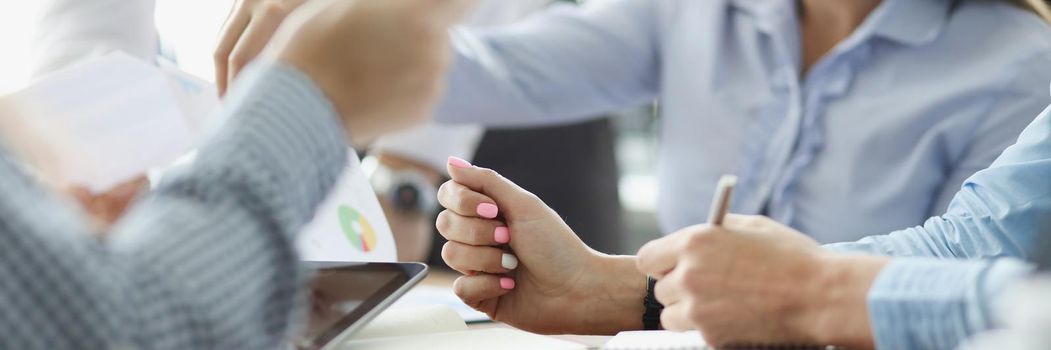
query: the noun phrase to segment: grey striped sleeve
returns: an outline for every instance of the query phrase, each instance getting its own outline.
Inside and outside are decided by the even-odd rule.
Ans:
[[[0,162],[0,349],[255,349],[279,347],[296,327],[308,271],[299,266],[293,243],[295,232],[306,222],[336,180],[345,163],[347,150],[342,126],[327,99],[305,76],[290,67],[264,62],[249,69],[229,97],[224,111],[227,123],[200,151],[196,163],[167,176],[156,190],[121,221],[106,244],[94,240],[74,206],[44,190],[21,173],[15,160],[4,153]]]

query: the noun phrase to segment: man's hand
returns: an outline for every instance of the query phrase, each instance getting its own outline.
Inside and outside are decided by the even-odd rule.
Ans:
[[[442,256],[449,266],[467,275],[457,279],[453,289],[466,303],[497,320],[525,330],[544,333],[611,334],[621,330],[640,328],[646,284],[645,276],[635,271],[632,258],[606,256],[588,248],[571,230],[558,215],[538,198],[491,170],[472,166],[459,158],[450,158],[448,169],[452,179],[439,188],[439,201],[447,209],[439,215],[436,225],[443,236],[449,240],[443,248]]]
[[[295,9],[299,7],[306,0],[238,0],[234,5],[222,29],[218,45],[213,56],[215,65],[216,83],[220,95],[224,95],[229,84],[247,64],[261,53],[286,17]]]
[[[830,344],[862,348],[873,347],[866,308],[866,294],[879,271],[886,262],[884,258],[839,255],[825,251],[809,237],[764,217],[729,215],[723,226],[700,225],[686,228],[667,237],[649,243],[640,250],[637,261],[639,270],[658,279],[654,295],[665,307],[661,319],[663,327],[673,330],[699,329],[708,342],[717,346],[741,344]]]
[[[342,117],[351,140],[360,145],[369,143],[380,134],[405,128],[423,120],[440,95],[445,70],[450,60],[447,29],[469,10],[473,0],[313,0],[304,3],[284,20],[265,52],[307,74],[324,92]],[[280,18],[295,1],[263,1],[264,9],[256,11]],[[258,36],[265,36],[273,25],[259,24]],[[227,28],[236,28],[238,23],[230,23]],[[231,69],[227,75],[236,74],[236,69]],[[255,50],[245,49],[249,54]]]

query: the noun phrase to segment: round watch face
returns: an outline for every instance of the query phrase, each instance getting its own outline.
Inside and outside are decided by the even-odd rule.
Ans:
[[[368,252],[375,248],[377,241],[376,233],[370,223],[356,210],[348,206],[343,205],[338,208],[338,214],[340,226],[342,230],[347,237],[353,247],[363,252]]]
[[[420,192],[416,187],[411,184],[400,184],[394,188],[393,195],[393,199],[394,205],[398,208],[403,209],[420,210]]]

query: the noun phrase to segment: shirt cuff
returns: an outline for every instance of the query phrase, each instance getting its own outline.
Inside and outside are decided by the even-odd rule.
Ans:
[[[863,239],[855,242],[846,242],[827,244],[821,246],[826,250],[839,253],[854,254],[888,255],[879,247],[879,245],[867,237]]]
[[[881,271],[868,295],[868,311],[877,348],[888,349],[926,348],[953,349],[969,336],[992,327],[993,323],[990,305],[1008,283],[1023,278],[1033,269],[1018,261],[1005,259],[973,261],[943,260],[924,258],[899,258],[894,260]]]
[[[444,174],[448,156],[454,156],[471,160],[482,137],[484,129],[474,125],[450,126],[429,124],[420,127],[380,138],[371,148],[371,152],[393,154],[423,163]]]
[[[235,186],[252,186],[251,193],[255,196],[253,205],[266,211],[290,233],[295,232],[312,217],[317,206],[324,199],[336,182],[347,162],[348,140],[338,113],[323,92],[310,78],[293,67],[277,62],[258,62],[245,69],[228,96],[222,112],[228,118],[218,134],[202,147],[194,166],[199,171],[219,171],[225,175],[220,178],[236,182]]]

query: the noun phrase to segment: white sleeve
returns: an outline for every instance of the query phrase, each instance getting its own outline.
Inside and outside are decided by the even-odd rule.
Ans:
[[[475,125],[459,126],[453,126],[426,124],[426,125],[406,131],[386,136],[377,141],[372,148],[373,152],[392,154],[426,164],[442,172],[449,156],[456,156],[468,160],[472,159],[478,144],[483,136],[484,128]]]
[[[373,152],[392,154],[426,164],[439,170],[444,169],[447,157],[454,156],[471,160],[484,132],[482,127],[473,125],[453,126],[427,124],[427,125],[407,131],[383,137],[372,146]],[[550,0],[483,0],[478,3],[475,11],[461,23],[467,26],[493,26],[511,23],[525,17],[531,13],[542,8],[551,2]]]
[[[85,60],[101,56],[116,51],[122,51],[149,62],[154,62],[158,48],[154,16],[155,0],[47,0],[38,23],[34,44],[33,77],[39,77]]]

